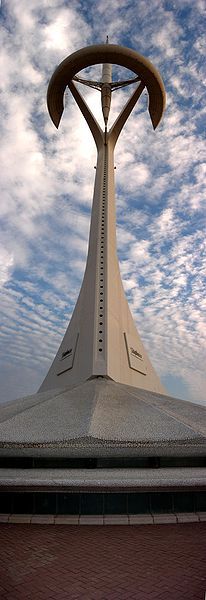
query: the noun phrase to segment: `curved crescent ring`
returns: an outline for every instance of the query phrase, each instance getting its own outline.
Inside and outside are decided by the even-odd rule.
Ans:
[[[48,110],[54,125],[58,128],[64,108],[63,100],[66,87],[76,74],[83,69],[91,65],[107,63],[116,64],[128,68],[139,76],[147,88],[149,99],[149,111],[154,130],[160,122],[165,106],[166,96],[163,82],[158,72],[151,62],[140,54],[131,49],[117,45],[109,44],[102,44],[100,45],[95,45],[83,48],[64,59],[56,69],[51,79],[48,87],[47,100]]]

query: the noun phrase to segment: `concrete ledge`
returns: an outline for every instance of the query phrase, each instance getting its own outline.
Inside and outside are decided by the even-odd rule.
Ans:
[[[31,519],[31,523],[34,524],[54,524],[55,520],[55,516],[53,515],[33,515]]]
[[[120,490],[146,491],[153,492],[161,489],[167,491],[175,489],[179,491],[200,489],[206,489],[206,468],[169,467],[156,469],[148,468],[134,468],[128,469],[124,468],[100,469],[65,469],[61,468],[57,469],[16,469],[12,468],[8,469],[0,468],[0,487],[1,491],[14,491],[15,488],[21,491],[57,491],[62,489],[76,491],[83,491],[88,489],[91,491]]]
[[[13,514],[9,516],[9,523],[31,523],[32,515],[24,514]]]
[[[197,514],[195,513],[178,513],[176,514],[177,518],[177,522],[179,523],[190,522],[195,522],[199,521],[199,518]]]
[[[153,516],[149,514],[145,514],[141,515],[129,515],[129,523],[130,525],[143,524],[152,524],[154,523],[153,518]]]
[[[104,523],[104,521],[103,516],[99,515],[89,516],[91,515],[85,515],[81,516],[80,515],[79,524],[82,525],[103,525]]]
[[[128,525],[129,523],[129,519],[128,515],[104,515],[104,523],[105,525],[112,524],[124,524]]]
[[[0,514],[0,523],[13,524],[17,523],[40,524],[85,525],[125,525],[162,524],[197,522],[206,522],[206,512],[198,513],[178,513],[176,514],[172,513],[128,515],[123,514],[121,515],[72,515],[42,515],[20,514]]]
[[[153,514],[154,524],[158,524],[177,523],[177,516],[174,514],[164,513],[166,514],[160,513],[162,514]]]
[[[57,524],[67,524],[72,525],[70,524],[77,525],[79,524],[79,516],[77,515],[59,515],[55,517],[54,518],[54,523]]]
[[[206,521],[206,512],[198,512],[200,513],[195,513],[197,514],[200,521]]]
[[[9,521],[10,514],[0,514],[0,523],[8,523]]]

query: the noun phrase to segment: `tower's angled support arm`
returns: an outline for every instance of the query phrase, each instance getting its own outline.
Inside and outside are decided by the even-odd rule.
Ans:
[[[120,114],[117,118],[115,122],[109,132],[109,137],[113,144],[113,147],[115,147],[117,141],[122,129],[132,110],[144,89],[146,85],[142,82],[140,82],[140,84],[135,90],[124,107],[123,108]]]
[[[100,148],[101,145],[103,140],[103,132],[90,110],[84,99],[73,82],[74,81],[70,81],[68,85],[69,88],[77,104],[86,120],[92,134],[94,138],[97,148]]]

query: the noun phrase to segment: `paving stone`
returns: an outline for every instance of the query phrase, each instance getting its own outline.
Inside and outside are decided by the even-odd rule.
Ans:
[[[32,518],[32,515],[24,514],[11,514],[9,517],[9,523],[30,523]]]
[[[31,519],[31,523],[34,524],[54,524],[54,515],[33,515]]]
[[[134,527],[126,527],[120,524],[110,525],[104,528],[94,524],[83,527],[70,525],[66,526],[45,524],[10,524],[4,523],[0,525],[0,599],[5,600],[166,600],[204,600],[206,585],[206,522],[188,522],[179,524],[152,524]],[[68,516],[58,515],[63,518]]]
[[[146,515],[129,515],[129,521],[130,525],[141,524],[153,524],[153,519],[152,515],[148,515],[144,514]]]

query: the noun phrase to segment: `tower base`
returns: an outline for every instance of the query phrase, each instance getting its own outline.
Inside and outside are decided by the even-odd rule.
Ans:
[[[206,512],[206,444],[205,407],[159,394],[119,384],[105,378],[95,378],[75,388],[39,393],[2,406],[0,410],[0,513],[71,515],[100,515],[103,519],[110,514],[139,515],[143,514],[189,512],[195,514],[199,511]]]

